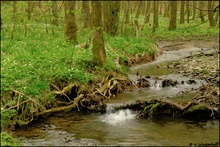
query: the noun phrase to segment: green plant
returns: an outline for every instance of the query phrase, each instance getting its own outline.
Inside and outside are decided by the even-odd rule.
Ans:
[[[21,146],[22,145],[21,141],[15,141],[11,135],[10,135],[6,132],[1,132],[1,146]]]

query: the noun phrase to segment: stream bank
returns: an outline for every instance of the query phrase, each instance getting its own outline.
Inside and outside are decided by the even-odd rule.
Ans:
[[[16,137],[21,136],[25,136],[30,139],[25,139],[25,145],[75,145],[86,145],[90,146],[95,145],[184,145],[188,145],[191,143],[209,143],[218,144],[217,138],[219,137],[217,129],[220,123],[216,120],[187,120],[179,118],[166,117],[154,118],[148,122],[144,119],[136,119],[133,116],[139,113],[124,109],[125,111],[112,112],[104,114],[92,114],[82,113],[80,117],[79,115],[74,113],[68,114],[64,113],[56,114],[42,123],[37,123],[27,129],[19,130],[21,133],[14,134]],[[187,84],[187,82],[191,79],[184,76],[175,74],[175,76],[169,73],[172,73],[171,68],[167,68],[167,65],[162,65],[163,62],[170,61],[171,58],[166,58],[162,55],[152,62],[144,65],[131,66],[130,79],[137,83],[140,76],[149,76],[153,79],[149,80],[151,87],[137,87],[142,90],[134,89],[132,91],[128,90],[116,96],[117,97],[106,101],[108,110],[112,105],[112,107],[129,104],[140,99],[146,100],[147,99],[170,96],[171,99],[180,101],[184,98],[185,100],[189,100],[197,94],[195,93],[187,95],[174,96],[178,93],[185,90],[185,88],[198,88],[202,86],[201,82],[207,85],[207,81],[198,79],[194,79],[197,84]],[[184,81],[185,84],[178,84],[178,86],[170,86],[165,88],[161,88],[162,82],[165,79],[169,79],[172,77],[173,80]],[[186,50],[175,52],[174,50],[173,55],[176,60],[180,59],[191,54],[191,53]],[[184,132],[179,138],[175,135],[169,135],[179,131]],[[200,49],[192,49],[192,54],[197,53],[200,54]],[[159,86],[155,83],[155,78],[162,78],[158,80]],[[38,128],[38,131],[30,133],[33,128]],[[158,74],[150,73],[152,68]],[[205,128],[207,131],[203,137],[199,135],[204,133]],[[116,126],[114,125],[108,123],[116,121]],[[164,54],[164,56],[168,54],[172,56],[170,51]],[[166,133],[159,131],[166,129]],[[136,76],[138,70],[140,75]],[[162,76],[165,72],[167,74]],[[30,136],[34,134],[37,136]],[[192,141],[192,134],[194,138]],[[39,132],[43,132],[41,135]],[[168,136],[165,139],[164,136]],[[174,140],[171,143],[170,140]]]

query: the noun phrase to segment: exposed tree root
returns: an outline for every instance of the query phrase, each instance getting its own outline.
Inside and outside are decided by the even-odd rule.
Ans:
[[[138,101],[134,104],[126,105],[127,106],[122,106],[115,108],[117,110],[122,109],[126,109],[139,110],[140,112],[138,116],[136,117],[148,117],[146,118],[153,116],[168,115],[174,117],[180,117],[196,119],[197,118],[219,118],[219,109],[216,107],[210,107],[204,104],[203,104],[196,102],[190,102],[185,106],[176,103],[168,100],[161,100],[151,99],[153,100],[143,101]]]
[[[57,108],[52,108],[45,111],[40,112],[37,114],[35,115],[39,116],[45,114],[57,112],[64,111],[69,111],[69,110],[74,108],[79,106],[78,105],[78,104],[81,98],[83,98],[83,96],[85,95],[81,94],[79,96],[74,99],[73,103],[67,106],[65,106]]]

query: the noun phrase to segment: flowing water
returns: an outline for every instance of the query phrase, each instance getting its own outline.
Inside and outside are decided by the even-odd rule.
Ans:
[[[179,118],[161,117],[155,117],[150,120],[144,119],[136,118],[137,112],[128,109],[124,110],[114,111],[114,107],[116,106],[133,103],[137,100],[144,100],[154,98],[163,98],[172,99],[173,101],[184,100],[190,100],[196,93],[190,93],[185,95],[181,95],[181,91],[194,88],[195,89],[201,86],[201,83],[205,83],[205,81],[194,79],[198,84],[179,84],[174,87],[161,88],[161,82],[159,79],[156,85],[154,80],[149,80],[152,86],[148,88],[135,89],[132,91],[125,91],[124,93],[117,95],[117,97],[106,102],[108,106],[106,114],[88,114],[84,112],[74,113],[76,112],[68,113],[58,113],[44,121],[35,123],[25,129],[17,130],[14,134],[15,137],[23,137],[26,146],[42,146],[40,145],[49,146],[76,146],[85,145],[89,146],[98,145],[116,145],[135,146],[139,145],[150,146],[179,146],[177,145],[186,146],[193,144],[201,145],[208,144],[214,144],[219,143],[219,120],[191,120]],[[170,59],[162,55],[159,60],[146,64],[136,66],[131,68],[130,77],[134,81],[136,78],[135,74],[138,70],[143,75],[151,75],[158,76],[164,79],[167,78],[171,78],[180,82],[189,80],[190,78],[182,76],[178,74],[173,74],[166,68],[156,68],[156,64],[163,62],[166,62],[171,59],[176,60],[193,53],[179,51],[177,52],[169,52]]]

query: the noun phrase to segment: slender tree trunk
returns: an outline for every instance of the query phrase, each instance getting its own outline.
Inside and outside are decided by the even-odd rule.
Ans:
[[[11,34],[11,39],[14,39],[14,34],[17,24],[17,15],[16,17],[17,10],[16,5],[16,1],[14,1],[13,4],[13,18],[14,22]]]
[[[66,11],[65,20],[66,18],[65,23],[66,24],[65,33],[68,41],[74,42],[72,43],[76,44],[78,43],[77,40],[77,29],[76,18],[74,13],[75,7],[75,1],[65,1],[65,13]]]
[[[47,19],[46,14],[44,12],[45,23],[45,27],[46,35],[48,35],[48,34],[49,30],[48,32]]]
[[[167,12],[167,17],[170,17],[170,12],[171,6],[170,5],[170,1],[167,1],[167,10],[166,14]]]
[[[128,35],[128,33],[127,29],[129,24],[130,12],[130,1],[124,1],[125,5],[124,14],[124,21],[123,34]]]
[[[149,23],[150,21],[151,7],[152,2],[151,1],[147,1],[147,8],[146,12],[147,10],[146,17],[146,23]]]
[[[184,8],[185,4],[183,0],[181,2],[180,18],[180,24],[184,24]]]
[[[153,26],[153,32],[157,30],[155,29],[159,26],[158,21],[158,1],[154,1],[154,13]]]
[[[162,15],[162,13],[163,1],[160,1],[159,4],[159,14]]]
[[[167,2],[165,0],[164,5],[164,17],[168,16],[167,15]]]
[[[90,23],[91,25],[90,12],[90,1],[82,1],[82,10],[83,24],[84,28],[90,28],[91,30],[91,26]]]
[[[119,18],[120,10],[121,5],[120,7],[120,1],[114,1],[114,6],[113,4],[114,8],[114,14],[113,12],[114,16],[113,14],[114,26],[114,30],[113,33],[114,31],[113,35],[116,35],[118,33],[118,29],[120,20]]]
[[[52,23],[53,25],[58,26],[58,10],[57,1],[55,1],[53,2],[52,11],[52,16],[53,14]]]
[[[190,13],[189,4],[189,0],[185,1],[187,2],[186,7],[186,12],[185,12],[187,16],[187,23],[191,22],[189,20]]]
[[[31,1],[27,1],[28,5],[27,12],[28,20],[31,20],[31,14],[33,11],[33,3],[35,3]]]
[[[196,16],[196,13],[197,1],[193,1],[193,7],[194,5],[193,11],[193,15],[192,20],[194,20]]]
[[[138,37],[138,33],[139,27],[138,21],[141,10],[141,5],[143,5],[143,2],[141,1],[140,0],[138,4],[137,2],[138,8],[137,6],[137,11],[135,17],[134,23],[135,27],[135,36]]]
[[[147,5],[146,12],[143,25],[142,24],[141,31],[143,29],[146,23],[149,23],[150,19],[150,15],[151,5],[151,1],[147,1]]]
[[[99,1],[92,1],[92,22],[94,30],[93,35],[93,49],[92,47],[93,60],[96,65],[101,67],[102,66],[103,66],[106,60],[106,54],[104,46],[104,37],[102,29],[102,19],[101,2]]]
[[[176,29],[176,23],[177,9],[177,1],[173,1],[169,2],[171,3],[171,15],[170,19],[169,28],[167,29],[172,30]]]
[[[219,9],[218,7],[215,17],[215,21],[216,25],[219,25]]]
[[[215,25],[214,16],[213,18],[214,14],[213,7],[213,2],[214,1],[210,0],[208,2],[208,9],[209,13],[208,11],[208,16],[210,27],[214,27]]]
[[[200,1],[199,6],[200,9],[199,13],[201,20],[201,22],[204,22],[205,21],[203,11],[202,12],[204,3],[203,1]]]

